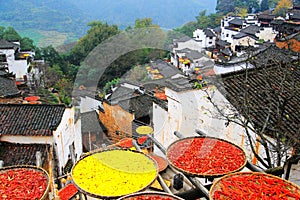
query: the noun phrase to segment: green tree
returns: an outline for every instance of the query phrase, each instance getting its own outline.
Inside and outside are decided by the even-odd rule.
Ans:
[[[116,25],[108,25],[107,23],[103,23],[100,21],[92,21],[87,25],[91,27],[90,28],[87,32],[87,34],[81,38],[71,51],[70,53],[66,55],[67,60],[72,64],[79,66],[80,64],[93,49],[102,42],[114,35],[118,34],[120,31]]]
[[[293,0],[280,0],[277,5],[274,11],[274,13],[276,16],[280,16],[284,17],[286,14],[288,10],[289,9],[291,8],[293,4]]]
[[[235,6],[235,7],[240,8],[247,8],[249,14],[250,13],[257,12],[259,9],[259,4],[258,0],[234,0]]]
[[[260,6],[260,10],[263,11],[269,10],[269,0],[262,0]]]
[[[141,28],[154,27],[158,27],[158,25],[153,24],[153,22],[152,18],[145,18],[141,19],[137,19],[135,22],[135,24],[134,28]]]
[[[5,27],[1,26],[0,27],[0,39],[3,39],[5,30]]]
[[[220,13],[213,13],[207,16],[206,14],[206,10],[204,10],[199,12],[198,16],[194,17],[196,18],[196,21],[189,22],[183,25],[182,27],[174,29],[176,31],[185,35],[190,36],[188,37],[193,37],[193,33],[196,29],[200,28],[201,29],[210,28],[214,28],[220,25],[221,17],[222,19],[222,14]]]
[[[34,41],[31,39],[27,37],[23,37],[20,42],[20,48],[23,50],[35,50],[37,48],[34,44]]]
[[[73,84],[71,80],[64,78],[62,78],[58,80],[54,86],[54,88],[58,90],[58,94],[59,98],[64,104],[69,105],[71,102],[71,93],[73,88]]]
[[[45,61],[49,62],[50,66],[52,66],[56,64],[61,65],[62,65],[64,61],[63,60],[61,55],[57,52],[53,46],[49,46],[47,47],[41,48],[41,55]]]
[[[217,0],[216,11],[219,13],[228,14],[226,13],[234,12],[235,10],[235,1],[231,0]]]
[[[222,0],[218,0],[217,3],[216,9],[218,13],[228,14],[229,13],[235,13],[237,10],[237,8],[247,8],[248,12],[250,13],[259,11],[259,4],[258,0]]]
[[[198,28],[203,29],[209,27],[210,23],[210,19],[206,14],[206,10],[204,10],[200,12],[198,16],[196,16],[197,24]]]
[[[45,86],[49,88],[50,87],[54,87],[54,86],[58,81],[62,79],[64,75],[63,74],[63,73],[60,68],[60,66],[55,64],[51,67],[47,67],[45,71],[44,77],[45,79]]]
[[[270,0],[268,1],[269,5],[270,10],[271,9],[276,7],[279,1],[280,0]]]
[[[248,14],[248,9],[246,8],[236,8],[236,11],[237,15],[243,18],[245,18]]]
[[[3,39],[10,41],[16,41],[14,40],[20,41],[21,39],[21,37],[16,30],[12,27],[8,27],[4,30]]]
[[[194,32],[197,28],[197,22],[193,21],[189,22],[185,24],[181,27],[180,28],[176,28],[173,30],[188,36],[191,37],[193,36],[193,30]]]

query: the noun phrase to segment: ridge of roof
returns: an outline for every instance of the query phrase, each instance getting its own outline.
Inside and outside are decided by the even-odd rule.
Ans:
[[[38,104],[34,105],[28,104],[0,104],[0,112],[1,116],[0,123],[0,131],[1,135],[11,135],[34,136],[52,136],[54,131],[55,131],[61,122],[64,113],[66,108],[66,106],[62,104],[50,105],[52,104]]]

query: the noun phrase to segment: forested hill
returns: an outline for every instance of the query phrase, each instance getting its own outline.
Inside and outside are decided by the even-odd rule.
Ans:
[[[0,0],[0,26],[10,26],[14,27],[17,31],[23,35],[27,36],[37,41],[41,39],[47,39],[53,37],[58,37],[55,39],[66,41],[72,38],[74,39],[85,34],[87,29],[86,25],[89,20],[88,16],[74,5],[69,3],[69,1],[65,0]],[[50,44],[55,42],[55,40],[47,42]],[[57,41],[62,42],[64,41]]]
[[[42,40],[48,44],[63,43],[79,37],[85,34],[88,28],[87,23],[93,20],[99,20],[113,24],[117,24],[121,29],[133,24],[137,18],[143,18],[148,17],[153,19],[153,23],[157,24],[164,28],[170,28],[179,27],[189,21],[194,20],[200,11],[205,10],[209,13],[214,11],[217,0],[152,0],[29,0],[0,0],[0,26],[12,26],[23,35],[34,39],[37,43]]]
[[[185,23],[194,20],[201,10],[207,10],[207,14],[215,11],[215,9],[217,0],[148,0],[79,0],[69,0],[80,8],[85,12],[89,13],[94,19],[98,19],[102,20],[119,25],[121,29],[122,27],[134,24],[134,21],[138,18],[144,18],[148,17],[153,19],[153,23],[157,24],[164,28],[173,28],[182,26]]]

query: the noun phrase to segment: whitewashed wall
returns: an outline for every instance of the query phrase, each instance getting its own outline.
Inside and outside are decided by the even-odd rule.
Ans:
[[[15,54],[15,50],[13,49],[0,49],[0,53],[2,54],[6,54],[7,60],[8,65],[12,65],[15,59],[14,52]]]
[[[70,108],[66,108],[62,119],[60,125],[59,125],[54,133],[54,140],[55,142],[58,155],[58,162],[59,160],[58,166],[61,171],[61,167],[64,167],[70,157],[69,158],[70,153],[70,149],[69,146],[74,142],[75,147],[75,151],[77,154],[77,156],[82,154],[82,147],[81,134],[78,134],[78,131],[75,131],[74,120],[74,107]]]
[[[256,40],[251,37],[247,36],[239,39],[233,39],[231,44],[231,48],[233,51],[234,53],[235,51],[235,47],[238,46],[254,46],[257,41],[258,40]]]
[[[213,46],[215,45],[216,37],[212,37],[212,39],[211,39],[205,35],[204,31],[200,29],[198,29],[193,32],[193,37],[197,42],[201,43],[202,48],[207,48],[205,47]],[[211,31],[213,32],[212,29]]]
[[[239,33],[239,31],[231,30],[226,28],[222,28],[221,31],[221,40],[226,41],[230,43],[234,42],[233,41],[233,38],[232,37],[237,34]]]
[[[27,70],[29,66],[29,64],[27,64],[27,60],[16,60],[11,64],[13,65],[9,65],[9,68],[10,72],[14,72],[16,75],[16,79],[18,80],[23,79],[24,75],[28,75]]]
[[[8,135],[2,135],[0,139],[0,141],[13,143],[28,144],[48,144],[52,145],[53,143],[53,137],[51,136],[26,136]]]
[[[102,103],[101,105],[101,101],[99,101],[93,98],[87,96],[85,97],[81,97],[80,104],[80,113],[84,113],[93,111],[98,110],[98,106],[102,107],[103,109]]]
[[[191,90],[179,93],[166,88],[166,94],[168,98],[168,113],[157,106],[154,106],[153,116],[154,130],[154,137],[163,144],[166,148],[174,141],[178,139],[174,134],[174,131],[179,131],[184,137],[193,136],[197,136],[194,130],[198,129],[204,132],[209,136],[226,139],[240,146],[245,149],[249,160],[252,160],[252,152],[248,146],[246,137],[244,135],[243,128],[234,124],[230,124],[226,128],[225,121],[216,118],[214,114],[210,113],[217,113],[212,104],[207,100],[207,96],[205,92],[201,90]],[[220,92],[216,90],[212,85],[208,90],[215,93],[214,99],[218,99],[218,103],[222,105],[229,105],[227,101]]]
[[[175,50],[181,50],[187,48],[193,50],[198,51],[200,52],[202,48],[201,43],[198,42],[191,38],[191,39],[185,42],[180,42],[176,43],[178,44],[178,47],[173,49],[173,53],[174,51]]]
[[[260,30],[259,33],[256,34],[256,36],[260,39],[264,39],[262,40],[266,41],[274,42],[274,40],[278,32],[276,31],[271,27],[264,27],[263,30]]]

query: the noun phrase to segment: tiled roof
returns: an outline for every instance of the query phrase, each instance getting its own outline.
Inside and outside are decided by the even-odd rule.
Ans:
[[[178,39],[174,40],[175,43],[182,42],[186,42],[192,39],[193,38],[191,38],[187,36],[184,36]]]
[[[20,95],[20,91],[18,90],[14,80],[7,78],[5,78],[0,76],[0,98],[7,98],[16,96]]]
[[[0,49],[10,49],[20,46],[18,45],[13,43],[2,39],[0,41]]]
[[[291,39],[294,39],[300,42],[300,32],[297,33],[293,34],[292,34],[288,36],[287,35],[284,39],[283,37],[283,41]]]
[[[243,25],[244,21],[243,19],[235,18],[227,23],[231,24],[238,25],[240,26]]]
[[[162,60],[157,60],[152,62],[151,63],[151,67],[154,69],[158,69],[160,73],[161,74],[165,77],[163,78],[169,78],[177,74],[179,74],[183,73],[174,66],[169,63],[166,62]]]
[[[245,109],[242,109],[244,101],[243,96],[246,87],[250,96],[248,105],[252,105],[250,110],[250,114],[256,128],[261,129],[266,119],[269,107],[272,110],[269,123],[267,125],[267,131],[271,136],[277,125],[278,115],[276,115],[277,111],[277,104],[287,98],[286,105],[283,115],[284,116],[280,122],[281,124],[279,128],[282,133],[286,133],[291,138],[299,138],[300,130],[300,103],[299,88],[291,83],[298,85],[300,84],[300,71],[299,66],[289,67],[287,69],[274,64],[274,60],[272,60],[272,55],[267,55],[271,52],[274,52],[273,48],[262,53],[256,57],[257,62],[260,63],[259,68],[257,68],[248,72],[248,81],[245,85],[245,71],[237,73],[229,74],[223,76],[223,81],[226,92],[225,94],[230,103],[236,107],[242,115],[246,114]],[[285,86],[282,88],[278,87],[281,85],[282,77],[286,75]],[[276,51],[273,59],[280,59],[281,55]],[[261,58],[265,60],[265,62],[260,62]]]
[[[92,112],[81,113],[81,128],[82,132],[102,132],[106,130],[106,129],[102,123],[100,122],[99,117],[96,111],[90,111]]]
[[[204,54],[199,52],[200,51],[191,51],[186,54],[187,58],[188,58],[194,61],[195,60],[199,59],[205,56]]]
[[[175,50],[177,54],[178,53],[185,53],[193,50],[189,48],[183,48],[185,49],[181,49]]]
[[[218,40],[217,42],[216,40],[216,44],[222,47],[230,46],[230,43],[227,42],[222,40]]]
[[[258,19],[264,19],[273,20],[275,17],[275,15],[269,14],[259,14],[258,17]]]
[[[0,160],[4,160],[4,166],[21,165],[36,165],[36,152],[39,151],[41,152],[42,165],[43,165],[47,158],[50,145],[44,144],[20,144],[5,142],[0,142]]]
[[[56,130],[62,119],[65,109],[65,105],[48,105],[42,104],[38,105],[20,104],[0,104],[0,135],[14,135],[37,136],[50,136],[53,134],[52,131]]]
[[[204,32],[207,37],[216,37],[216,36],[213,32],[212,30],[208,29],[204,29]]]
[[[255,25],[250,25],[252,26],[249,26],[245,28],[242,29],[241,32],[255,36],[257,32],[258,33],[259,32],[261,28],[260,27]]]
[[[219,26],[213,29],[215,31],[213,32],[220,33],[221,31],[221,27]]]
[[[166,80],[165,82],[165,86],[170,89],[177,92],[185,91],[190,90],[193,88],[193,83],[189,82],[191,81],[185,77],[174,77],[174,78]]]
[[[112,95],[108,97],[107,102],[112,105],[115,105],[122,101],[125,101],[129,99],[134,97],[134,90],[132,88],[124,87],[121,85],[114,91],[113,91]]]
[[[245,37],[249,37],[254,39],[257,40],[259,39],[254,35],[250,34],[249,34],[242,32],[239,33],[233,36],[234,39],[240,39]]]

